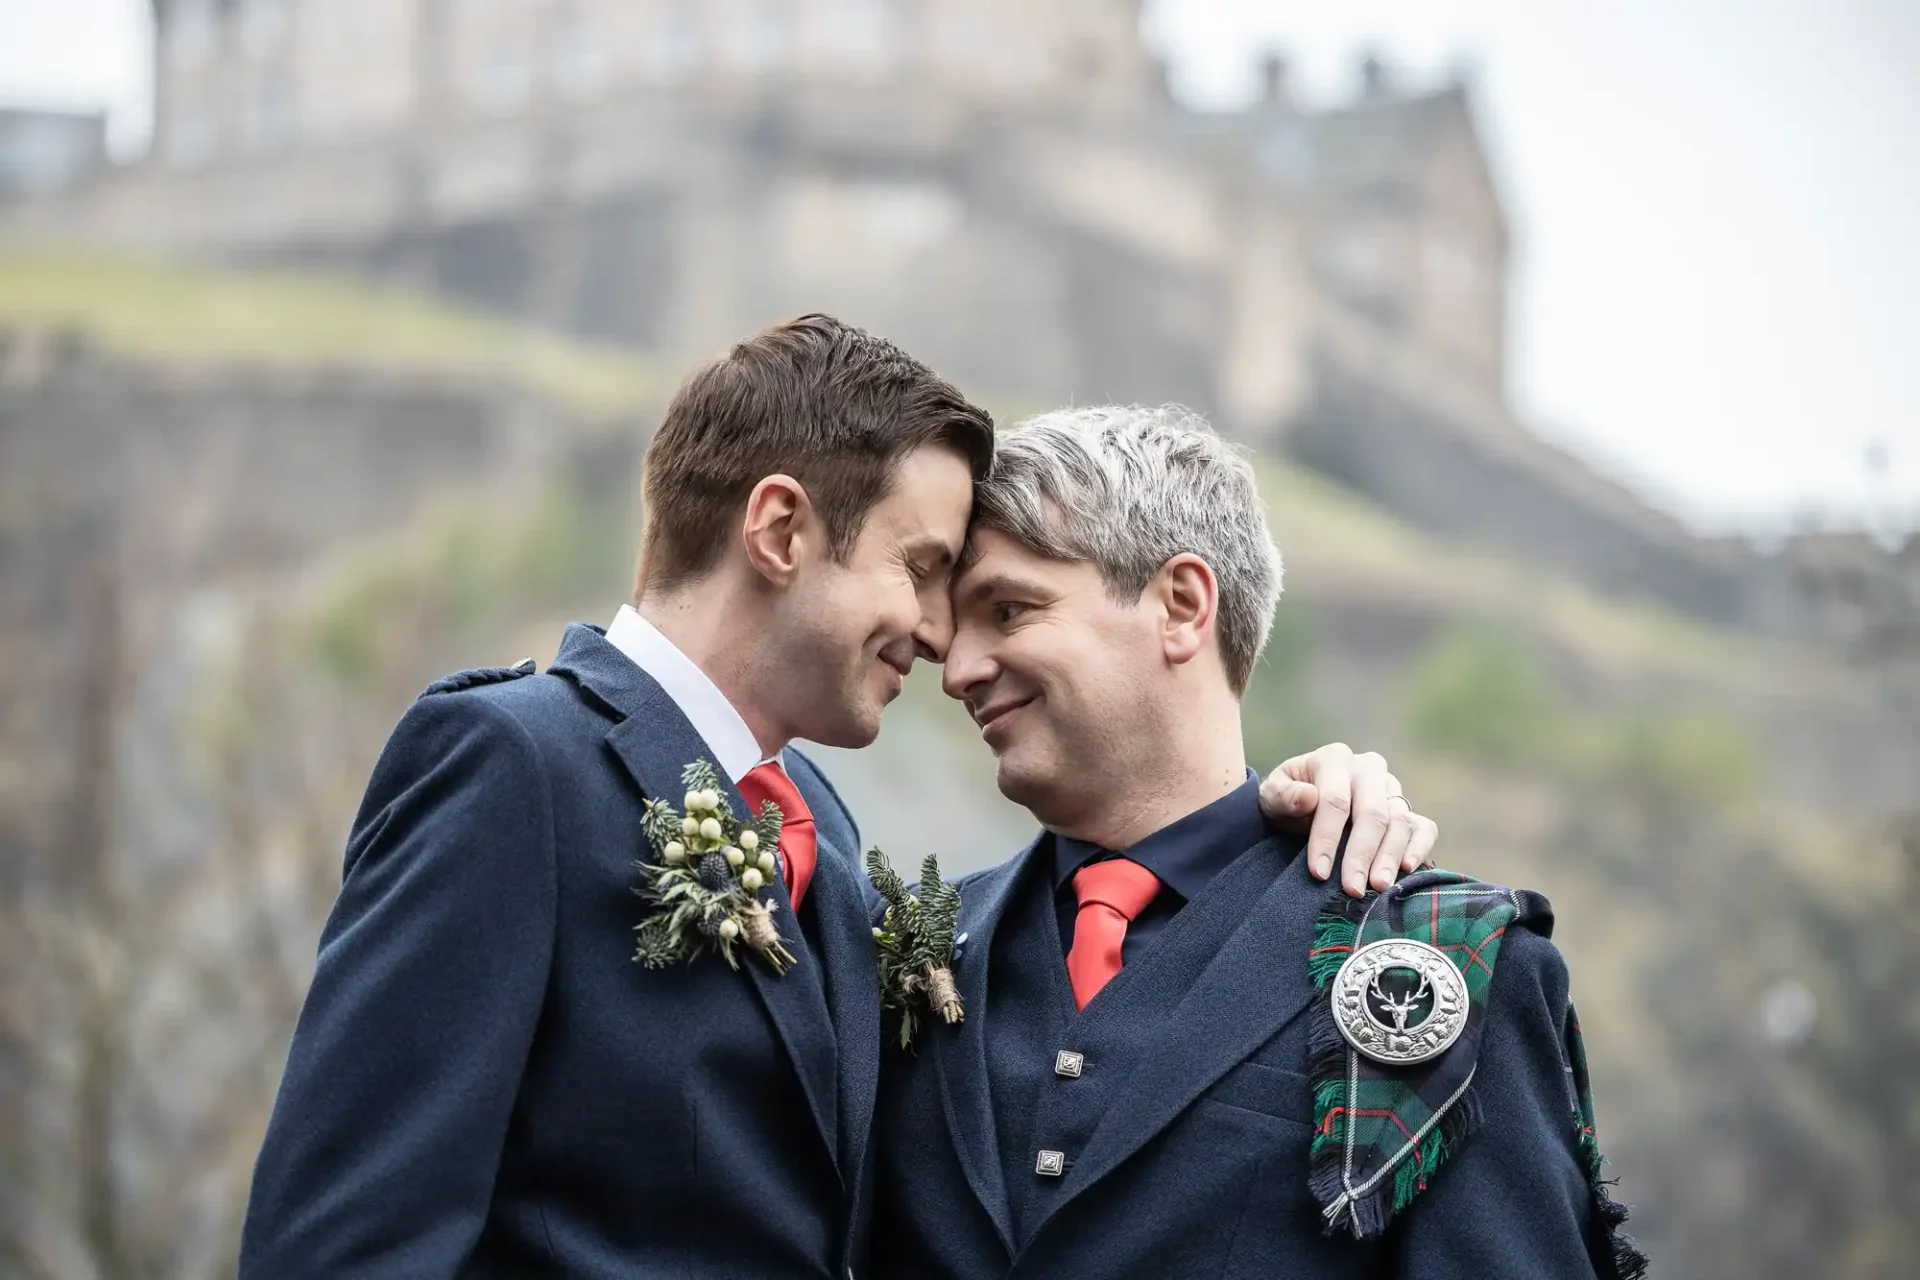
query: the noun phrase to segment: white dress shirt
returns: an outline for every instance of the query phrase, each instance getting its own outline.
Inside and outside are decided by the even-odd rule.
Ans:
[[[716,762],[734,784],[764,760],[757,739],[739,712],[709,677],[660,631],[629,605],[623,605],[607,630],[606,638],[661,686],[716,757]]]

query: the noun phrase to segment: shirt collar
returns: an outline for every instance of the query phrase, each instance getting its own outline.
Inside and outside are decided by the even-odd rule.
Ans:
[[[1055,837],[1054,868],[1056,891],[1063,890],[1080,867],[1116,852],[1150,869],[1164,886],[1189,901],[1200,893],[1214,876],[1271,833],[1259,806],[1259,777],[1249,769],[1246,782],[1225,796],[1167,825],[1124,850],[1110,851],[1089,843],[1061,836]]]
[[[735,785],[763,759],[757,739],[739,712],[710,678],[659,630],[630,605],[623,605],[607,630],[605,638],[661,686],[713,753],[719,767]]]

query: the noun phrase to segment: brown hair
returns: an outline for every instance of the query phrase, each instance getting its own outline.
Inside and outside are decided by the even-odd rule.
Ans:
[[[849,555],[870,511],[888,492],[905,455],[928,443],[948,446],[966,458],[976,480],[984,477],[992,458],[993,426],[989,413],[967,402],[953,386],[893,344],[823,314],[811,314],[756,334],[688,376],[676,393],[646,453],[643,487],[646,520],[636,591],[680,587],[712,570],[752,488],[768,474],[789,474],[803,485],[825,525],[831,554],[841,562]]]

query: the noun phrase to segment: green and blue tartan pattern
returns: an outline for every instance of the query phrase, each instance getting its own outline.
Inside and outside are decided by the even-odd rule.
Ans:
[[[1454,872],[1427,869],[1358,902],[1334,892],[1319,918],[1307,966],[1319,998],[1311,1031],[1309,1068],[1314,1094],[1316,1125],[1310,1151],[1310,1185],[1330,1234],[1346,1226],[1357,1238],[1377,1237],[1422,1192],[1450,1155],[1480,1124],[1479,1100],[1471,1088],[1487,999],[1503,936],[1517,924],[1550,936],[1553,919],[1551,905],[1539,894],[1488,884]],[[1469,995],[1468,1020],[1457,1042],[1436,1059],[1410,1067],[1387,1067],[1351,1049],[1335,1024],[1327,985],[1357,948],[1392,937],[1424,941],[1448,955],[1461,970]],[[1611,1197],[1596,1134],[1591,1086],[1576,1014],[1565,1031],[1570,1118],[1593,1198],[1594,1256],[1612,1259],[1615,1280],[1641,1280],[1648,1259],[1620,1229],[1628,1210]]]
[[[1551,909],[1542,897],[1479,882],[1458,873],[1432,870],[1415,873],[1387,891],[1357,901],[1335,892],[1320,916],[1308,961],[1310,978],[1322,996],[1316,1004],[1309,1051],[1316,1122],[1310,1153],[1310,1184],[1330,1234],[1344,1226],[1360,1238],[1374,1237],[1421,1192],[1454,1148],[1478,1127],[1478,1101],[1470,1090],[1489,986],[1503,936],[1517,918],[1551,925]],[[1426,942],[1450,957],[1461,970],[1470,997],[1467,1023],[1456,1043],[1439,1058],[1413,1067],[1387,1067],[1352,1050],[1335,1025],[1326,986],[1348,957],[1360,947],[1394,937]]]

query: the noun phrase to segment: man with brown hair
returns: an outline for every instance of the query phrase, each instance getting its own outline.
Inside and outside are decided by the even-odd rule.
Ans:
[[[942,661],[952,628],[947,586],[993,446],[990,417],[897,347],[823,316],[808,316],[745,341],[687,378],[648,449],[646,541],[634,597],[607,629],[570,626],[553,665],[467,672],[435,684],[404,716],[376,767],[349,842],[344,878],[255,1175],[241,1259],[242,1276],[843,1276],[863,1271],[874,1163],[867,1156],[881,1042],[877,978],[855,826],[826,779],[789,741],[865,746],[916,658]],[[1336,748],[1294,770],[1318,777],[1337,819],[1351,803],[1380,833],[1350,843],[1350,860],[1416,861],[1432,836],[1390,805],[1384,765]],[[1316,787],[1276,776],[1275,800],[1311,810]],[[635,861],[658,854],[666,871],[641,879]],[[771,803],[783,821],[743,824]]]

